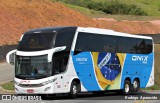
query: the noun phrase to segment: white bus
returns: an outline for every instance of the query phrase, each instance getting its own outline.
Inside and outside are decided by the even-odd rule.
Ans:
[[[154,52],[153,41],[151,37],[144,36],[134,35],[103,29],[87,27],[56,27],[52,28],[44,28],[32,30],[25,32],[22,36],[19,42],[17,49],[12,51],[7,54],[6,58],[8,63],[15,65],[15,93],[26,94],[46,94],[69,93],[72,97],[76,97],[78,92],[95,92],[113,90],[123,90],[124,94],[128,94],[131,92],[137,92],[139,88],[145,88],[154,85]]]

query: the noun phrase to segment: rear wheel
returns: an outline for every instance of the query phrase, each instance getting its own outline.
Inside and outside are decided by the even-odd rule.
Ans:
[[[140,86],[139,80],[137,79],[136,78],[133,82],[133,92],[137,92],[139,90]]]
[[[124,84],[123,93],[125,94],[129,94],[131,89],[130,81],[129,80],[125,80]]]
[[[71,85],[70,90],[69,96],[72,98],[76,98],[77,97],[78,89],[78,83],[74,81],[73,81]]]

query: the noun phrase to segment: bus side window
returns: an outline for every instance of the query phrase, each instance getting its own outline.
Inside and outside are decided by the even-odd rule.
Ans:
[[[152,44],[152,40],[146,40],[146,49],[148,50],[146,50],[148,54],[152,52],[152,47],[153,49]]]
[[[143,39],[138,39],[137,42],[137,53],[140,54],[146,54],[147,53],[146,49],[147,49],[146,45],[146,41]]]
[[[103,50],[104,52],[108,52],[115,53],[116,51],[116,39],[115,38],[117,37],[109,36],[105,36],[101,38],[103,38],[103,44],[101,45],[104,45]]]
[[[137,47],[136,43],[137,45],[136,40],[137,39],[132,38],[128,38],[128,45],[129,43],[127,52],[132,54],[133,52],[133,54],[137,53],[137,49],[136,51]]]
[[[127,38],[123,37],[119,37],[118,39],[117,37],[117,47],[118,51],[116,52],[121,53],[126,53],[128,48],[127,42]]]

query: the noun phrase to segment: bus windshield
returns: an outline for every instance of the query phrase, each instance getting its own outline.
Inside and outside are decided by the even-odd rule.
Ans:
[[[24,79],[39,79],[48,77],[52,75],[51,63],[49,61],[48,63],[47,56],[48,55],[42,55],[44,56],[39,56],[27,57],[17,56],[16,59],[15,71],[15,75],[17,78]]]

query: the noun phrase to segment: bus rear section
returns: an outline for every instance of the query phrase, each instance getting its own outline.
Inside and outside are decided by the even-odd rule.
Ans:
[[[141,36],[125,34],[112,31],[108,31],[103,29],[99,30],[95,29],[88,28],[90,29],[81,30],[77,33],[77,37],[75,47],[76,48],[72,49],[72,54],[73,64],[76,71],[77,75],[81,82],[84,87],[85,88],[81,90],[83,91],[90,91],[94,92],[98,91],[119,90],[123,90],[124,93],[127,94],[131,92],[137,92],[140,88],[144,88],[155,85],[154,84],[154,52],[152,38],[150,37]]]

